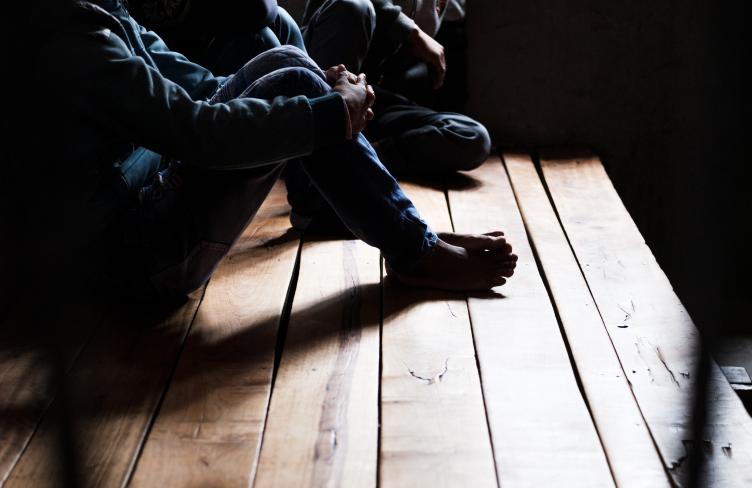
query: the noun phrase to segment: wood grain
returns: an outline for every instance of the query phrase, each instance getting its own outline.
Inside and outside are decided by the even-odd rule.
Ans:
[[[48,411],[61,385],[59,381],[63,379],[52,375],[51,369],[55,360],[51,354],[51,347],[58,348],[63,376],[70,370],[92,334],[101,323],[108,310],[109,305],[98,300],[84,300],[80,303],[68,303],[57,314],[55,324],[41,324],[29,320],[29,316],[11,315],[0,327],[0,487],[5,483],[33,437],[44,416]],[[60,343],[41,336],[50,332],[46,325],[59,328]]]
[[[374,487],[376,483],[378,432],[379,340],[381,307],[379,251],[359,241],[313,241],[304,243],[301,253],[299,276],[283,353],[273,390],[256,479],[254,487]]]
[[[114,313],[94,335],[69,374],[67,399],[74,439],[75,458],[79,466],[78,481],[81,486],[121,486],[125,483],[176,360],[178,352],[200,300],[194,298],[182,306],[168,312],[168,316],[156,318],[146,314],[128,318]],[[63,473],[59,464],[60,454],[57,449],[57,418],[47,415],[43,421],[10,477],[6,486],[52,487],[61,485]]]
[[[465,233],[480,233],[495,230],[503,230],[519,258],[516,274],[494,294],[469,298],[469,305],[500,484],[506,487],[575,486],[610,486],[614,484],[599,438],[577,384],[554,311],[535,261],[509,181],[498,157],[493,157],[477,170],[465,177],[462,189],[449,191],[449,199],[455,230]]]
[[[696,350],[700,338],[697,330],[618,196],[598,158],[589,154],[549,154],[540,157],[544,176],[562,223],[620,359],[640,408],[671,477],[679,485],[686,484],[688,448],[695,442],[703,451],[708,469],[702,486],[749,486],[752,482],[752,421],[717,366],[711,368],[709,397],[713,399],[709,413],[709,430],[702,440],[692,440],[691,409],[697,363]]]
[[[253,477],[270,394],[277,328],[296,261],[299,237],[289,233],[288,211],[282,186],[277,185],[240,241],[219,267],[207,288],[169,389],[148,437],[131,482],[132,486],[197,486],[248,487]]]
[[[465,298],[461,294],[403,287],[388,279],[384,288],[384,313],[382,342],[380,483],[384,487],[454,487],[461,486],[484,487],[497,486],[492,451],[483,403],[483,399]],[[437,230],[451,230],[451,224],[443,191],[404,183],[403,188],[414,202],[424,218]]]
[[[518,153],[505,153],[503,157],[530,240],[536,252],[554,301],[594,420],[618,486],[639,488],[671,486],[668,478],[605,327],[579,267],[533,163],[529,155]]]

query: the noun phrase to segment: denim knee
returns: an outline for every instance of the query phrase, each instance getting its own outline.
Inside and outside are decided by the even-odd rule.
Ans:
[[[457,170],[462,170],[467,171],[475,169],[484,163],[489,156],[491,151],[491,141],[490,136],[486,128],[481,124],[471,119],[467,119],[473,123],[465,125],[467,133],[460,143],[460,156],[457,160]]]
[[[313,71],[320,72],[321,76],[325,77],[318,66],[308,55],[308,54],[299,48],[291,45],[283,45],[268,50],[258,55],[249,62],[242,70],[264,71],[265,74],[280,69],[290,67],[302,67]]]
[[[239,96],[249,96],[247,93],[250,86],[270,74],[282,69],[293,67],[304,69],[314,74],[323,80],[327,79],[325,74],[307,54],[299,48],[289,45],[285,45],[270,49],[258,55],[248,62],[217,91],[210,101],[211,103],[226,102]]]
[[[491,141],[487,130],[482,124],[464,115],[452,113],[436,113],[432,125],[436,132],[430,132],[435,138],[428,138],[425,143],[433,139],[431,151],[439,162],[438,166],[445,171],[451,172],[460,170],[467,171],[477,168],[488,158],[491,148]]]
[[[274,25],[278,32],[283,35],[279,39],[280,42],[287,45],[294,45],[305,50],[299,27],[297,23],[289,13],[283,7],[279,6],[277,8],[277,17],[275,20]]]
[[[290,97],[302,95],[311,98],[325,95],[332,90],[325,80],[315,72],[303,67],[286,67],[275,71],[266,75],[254,82],[242,96],[257,98],[271,99],[277,96],[286,96]]]

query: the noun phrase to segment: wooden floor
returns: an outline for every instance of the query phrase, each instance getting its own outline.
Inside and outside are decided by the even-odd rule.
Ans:
[[[435,231],[483,232],[502,228],[521,259],[510,283],[490,293],[470,295],[406,288],[385,277],[378,251],[358,241],[301,239],[289,227],[283,187],[277,186],[250,227],[202,292],[166,315],[131,316],[113,312],[81,312],[82,331],[70,334],[61,359],[66,374],[57,383],[46,377],[35,349],[0,343],[0,486],[59,487],[62,480],[56,415],[63,383],[68,411],[74,414],[73,438],[82,486],[229,487],[590,487],[615,486],[640,488],[688,484],[688,453],[699,445],[707,468],[702,486],[752,486],[752,421],[716,364],[710,367],[709,429],[702,439],[692,439],[692,394],[696,380],[698,332],[619,199],[598,158],[585,154],[537,154],[537,168],[528,154],[510,153],[491,159],[478,170],[438,186],[404,183],[404,188]]]

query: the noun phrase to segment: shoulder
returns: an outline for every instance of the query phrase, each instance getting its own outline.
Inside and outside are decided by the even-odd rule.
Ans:
[[[90,2],[78,1],[73,2],[57,23],[58,28],[50,30],[41,45],[38,54],[38,66],[42,71],[53,70],[60,76],[76,73],[84,73],[96,68],[97,62],[115,58],[120,59],[131,57],[131,53],[123,38],[123,29],[118,19],[100,7]]]
[[[74,1],[69,7],[67,13],[67,23],[76,26],[80,26],[91,25],[89,26],[100,25],[111,26],[119,25],[119,21],[111,14],[101,7],[91,2],[83,1]]]

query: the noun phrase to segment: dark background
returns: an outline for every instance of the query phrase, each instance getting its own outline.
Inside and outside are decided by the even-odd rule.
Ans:
[[[745,171],[747,162],[745,121],[749,110],[746,62],[749,57],[747,20],[739,0],[646,1],[550,0],[468,0],[466,61],[450,58],[449,81],[455,85],[466,64],[468,110],[489,127],[498,146],[530,147],[587,145],[601,156],[616,187],[648,243],[698,325],[707,330],[730,329],[748,331],[746,280],[749,264],[746,240],[749,218]],[[17,215],[18,202],[28,201],[38,189],[33,177],[20,182],[12,177],[21,152],[31,165],[36,148],[27,148],[16,131],[19,119],[44,118],[44,113],[28,113],[29,87],[24,79],[36,39],[44,38],[44,27],[27,28],[29,4],[13,2],[2,8],[3,76],[7,83],[2,120],[2,167],[0,171],[0,275],[13,276],[13,267],[23,261],[23,235],[40,226]],[[54,97],[66,95],[55,91],[54,75],[50,73],[49,110],[55,110]],[[3,279],[3,300],[13,295],[15,281]],[[298,14],[303,0],[281,0],[293,14]]]
[[[527,0],[469,0],[467,12],[469,111],[488,126],[497,145],[520,147],[587,145],[600,155],[621,197],[696,323],[707,331],[750,332],[747,309],[746,276],[749,265],[746,238],[750,209],[743,170],[749,159],[743,122],[749,112],[746,63],[749,58],[748,18],[742,14],[742,1],[669,1]]]

